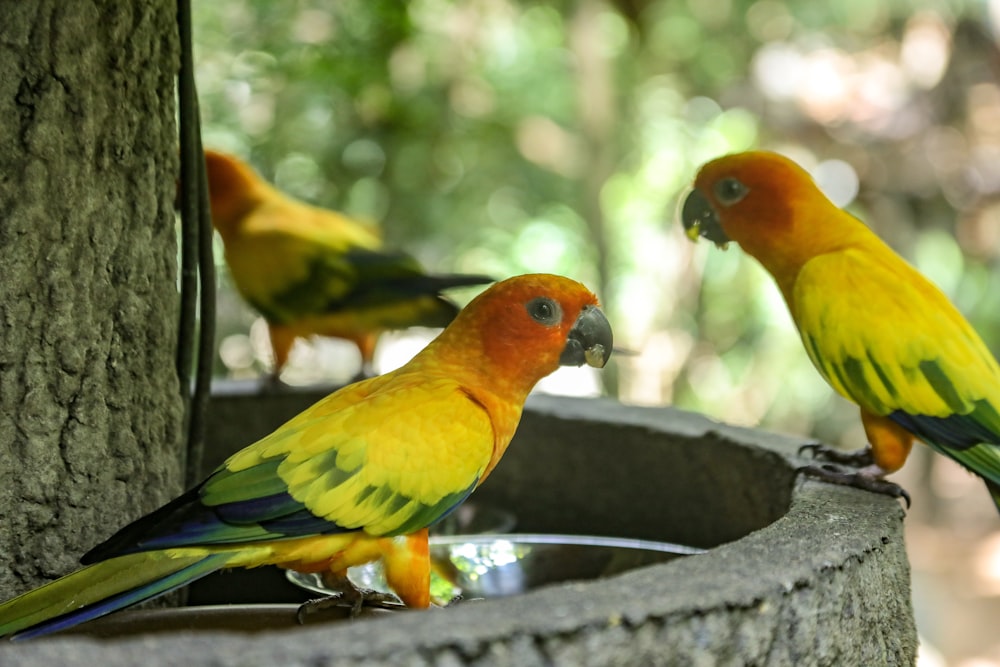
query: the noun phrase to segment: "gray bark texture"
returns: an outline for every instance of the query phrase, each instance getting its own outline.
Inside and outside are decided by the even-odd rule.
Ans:
[[[177,160],[174,89],[178,57],[174,4],[168,0],[0,0],[0,183],[0,600],[74,569],[79,556],[128,521],[157,506],[180,490],[182,409],[174,363],[177,333],[176,245],[172,207]]]

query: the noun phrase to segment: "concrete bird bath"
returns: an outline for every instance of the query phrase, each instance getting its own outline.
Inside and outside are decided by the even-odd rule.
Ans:
[[[707,552],[593,581],[558,584],[521,595],[459,604],[452,609],[387,614],[345,622],[297,627],[286,622],[252,633],[182,630],[101,640],[85,635],[71,635],[0,647],[0,663],[6,667],[76,664],[127,665],[449,665],[910,665],[915,659],[917,641],[910,595],[910,574],[902,537],[903,509],[890,498],[795,477],[799,441],[759,431],[730,427],[675,409],[626,407],[612,401],[536,397],[530,400],[521,427],[504,460],[473,498],[514,512],[519,532],[594,535],[645,539],[708,548]],[[210,443],[227,445],[207,453],[209,468],[321,396],[304,390],[262,396],[230,384],[221,385],[211,408]],[[222,575],[191,591],[193,601],[248,600],[247,589],[276,603],[298,599],[285,588],[272,596],[264,573]]]

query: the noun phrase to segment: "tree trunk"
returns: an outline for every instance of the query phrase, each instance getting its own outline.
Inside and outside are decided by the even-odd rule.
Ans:
[[[0,0],[0,203],[0,587],[0,599],[73,569],[79,556],[128,521],[153,508],[181,490],[182,409],[174,363],[177,333],[176,245],[172,207],[177,159],[174,113],[174,87],[178,56],[174,4],[168,0]]]

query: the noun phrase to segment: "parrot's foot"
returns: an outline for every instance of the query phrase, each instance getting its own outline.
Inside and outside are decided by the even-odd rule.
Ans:
[[[400,610],[406,608],[400,600],[392,594],[366,589],[359,589],[352,585],[344,588],[340,592],[326,597],[310,600],[301,604],[296,613],[296,619],[299,624],[304,624],[305,619],[309,616],[327,609],[341,607],[346,607],[350,609],[349,616],[353,618],[359,616],[363,608],[367,607],[391,610]]]
[[[871,447],[867,446],[861,449],[850,451],[845,451],[825,445],[819,442],[808,442],[799,447],[798,453],[801,457],[806,452],[811,452],[813,458],[823,461],[847,465],[858,468],[863,468],[874,463],[873,453]]]
[[[456,606],[460,603],[483,601],[485,598],[478,597],[472,598],[467,598],[460,594],[458,594],[451,598],[449,601],[444,604],[439,606],[439,608],[450,608]]]
[[[888,495],[894,498],[901,498],[905,501],[907,509],[911,508],[911,499],[909,493],[899,485],[881,478],[883,471],[876,467],[865,468],[858,470],[846,472],[831,465],[812,465],[797,468],[796,472],[834,484],[853,487],[884,495]]]

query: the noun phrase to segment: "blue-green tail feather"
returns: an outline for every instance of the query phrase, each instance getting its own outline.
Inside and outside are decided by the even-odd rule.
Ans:
[[[0,637],[10,635],[17,639],[25,639],[63,630],[145,600],[153,598],[185,585],[225,566],[230,555],[225,553],[202,556],[171,558],[161,554],[132,554],[101,562],[79,570],[0,605]]]
[[[1000,508],[1000,435],[997,428],[997,414],[990,404],[980,401],[973,412],[962,415],[957,414],[946,417],[934,417],[923,415],[914,415],[900,411],[892,412],[889,417],[925,442],[936,451],[952,459],[983,479],[999,512]]]

